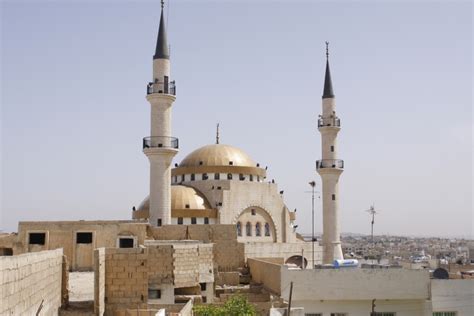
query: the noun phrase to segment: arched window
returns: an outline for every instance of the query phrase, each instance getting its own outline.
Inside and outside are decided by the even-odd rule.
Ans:
[[[261,224],[258,222],[255,227],[256,236],[261,236]]]
[[[236,224],[237,230],[237,234],[238,236],[242,236],[242,231],[241,222],[237,222],[237,226]]]
[[[227,178],[228,180],[232,180],[232,175],[230,172],[228,175],[227,173]]]
[[[251,223],[249,222],[247,222],[246,227],[246,236],[252,236],[252,231],[251,233],[252,228],[251,227]]]
[[[270,236],[270,227],[269,223],[265,223],[265,236]]]

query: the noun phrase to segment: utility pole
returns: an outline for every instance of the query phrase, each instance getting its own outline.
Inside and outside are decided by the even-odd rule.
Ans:
[[[371,239],[372,247],[374,247],[374,231],[375,215],[381,212],[376,210],[374,205],[372,205],[369,210],[365,210],[371,215],[372,218],[371,223]]]
[[[293,286],[293,282],[291,282],[290,285],[290,289],[289,298],[288,305],[287,316],[290,316],[291,310],[292,293]]]
[[[314,256],[314,244],[315,240],[314,233],[314,212],[315,190],[316,182],[314,181],[312,181],[308,183],[312,188],[312,268],[313,270],[315,265]]]

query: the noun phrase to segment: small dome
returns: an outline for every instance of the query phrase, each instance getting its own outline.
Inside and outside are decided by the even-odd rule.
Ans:
[[[181,185],[171,185],[171,210],[187,209],[198,210],[211,209],[210,205],[204,196],[199,192],[193,188]],[[149,196],[139,205],[138,210],[149,210]]]
[[[178,167],[212,166],[228,166],[251,167],[256,167],[256,163],[244,152],[238,148],[229,145],[217,144],[204,146],[195,150],[185,157]]]

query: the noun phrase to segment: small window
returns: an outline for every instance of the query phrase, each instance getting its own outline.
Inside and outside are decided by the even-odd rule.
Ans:
[[[233,161],[229,161],[229,165],[233,165]]]
[[[303,315],[308,316],[322,316],[322,313],[306,313]]]
[[[119,241],[119,248],[133,248],[134,246],[134,239],[132,238],[120,238]]]
[[[200,283],[201,292],[202,291],[206,291],[207,285],[206,283]]]
[[[244,181],[245,180],[245,176],[243,174],[239,174],[239,179],[240,181]]]
[[[256,223],[255,231],[255,235],[257,236],[261,236],[261,225],[260,223]]]
[[[253,175],[249,175],[249,181],[253,181]]]
[[[45,245],[45,241],[46,233],[30,233],[29,236],[29,244],[44,245]]]
[[[90,232],[78,232],[76,235],[76,243],[79,244],[91,244],[92,242],[92,233]]]
[[[215,181],[216,180],[220,180],[220,173],[215,173],[214,176]]]
[[[190,207],[189,203],[188,205],[187,203],[185,206],[186,209],[189,209]]]
[[[199,165],[203,165],[203,161],[199,161]]]
[[[256,210],[255,209],[251,209],[251,215],[255,216],[256,214]]]
[[[237,228],[237,236],[242,236],[242,231],[241,222],[237,222],[236,226]]]
[[[457,313],[455,312],[451,312],[447,311],[449,312],[433,312],[433,316],[457,316]],[[391,315],[395,315],[393,312]]]
[[[265,236],[270,236],[270,227],[269,223],[265,223]]]
[[[332,194],[332,200],[335,201],[336,199],[336,195],[334,194]]]
[[[228,180],[232,180],[233,177],[231,173],[229,173],[228,175],[227,173],[227,178]]]
[[[250,236],[252,235],[252,231],[251,224],[250,222],[247,222],[246,227],[246,236]]]
[[[209,224],[209,219],[210,218],[206,217],[204,219],[204,224]]]
[[[207,298],[208,297],[204,296],[202,298],[202,303],[207,303]]]
[[[208,180],[208,178],[209,178],[207,173],[204,173],[202,176],[202,180]]]
[[[4,248],[0,247],[0,256],[13,256],[13,249],[11,248]]]
[[[260,182],[260,176],[257,176],[257,182]]]
[[[157,220],[157,225],[158,227],[162,226],[162,219],[161,218]]]
[[[161,290],[157,289],[148,289],[148,298],[151,299],[161,299]]]
[[[181,182],[184,182],[185,180],[185,175],[183,175],[185,174],[181,175]]]
[[[183,225],[183,218],[182,217],[178,217],[177,221],[178,225]]]
[[[191,220],[191,224],[197,224],[197,220],[196,217],[192,217]]]
[[[397,315],[393,312],[374,312],[370,314],[372,315],[370,316],[393,316]],[[442,315],[445,316],[455,316],[455,314],[445,314],[447,315]]]
[[[332,313],[329,315],[334,316],[347,316],[347,313]]]
[[[178,176],[174,176],[174,183],[177,183],[178,182],[177,177]]]
[[[195,174],[191,174],[191,179],[190,177],[191,181],[195,181]]]
[[[334,152],[334,146],[331,146],[331,152]]]

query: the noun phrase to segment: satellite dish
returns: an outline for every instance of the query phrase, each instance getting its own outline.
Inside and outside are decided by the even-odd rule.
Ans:
[[[433,278],[436,279],[449,279],[449,274],[447,270],[443,268],[438,268],[434,270],[433,274]]]

